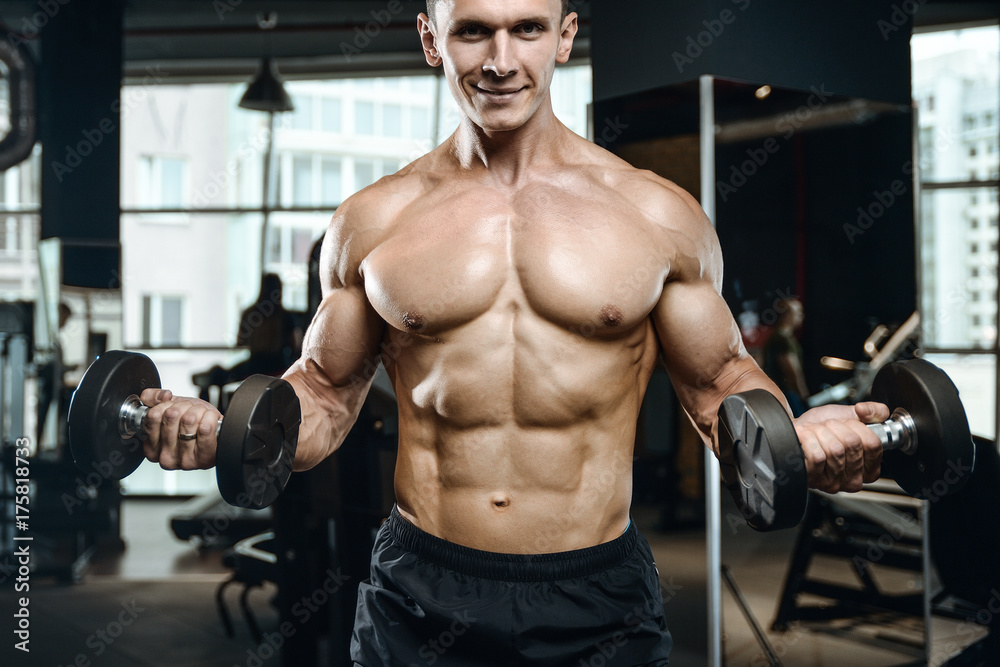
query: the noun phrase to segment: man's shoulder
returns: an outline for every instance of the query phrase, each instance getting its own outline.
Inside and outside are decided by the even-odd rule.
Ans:
[[[402,217],[403,212],[422,197],[432,186],[433,176],[419,166],[421,159],[404,167],[395,174],[385,176],[347,198],[337,209],[333,216],[327,234],[328,238],[341,241],[358,234],[369,236],[378,232],[387,230]]]
[[[367,254],[390,234],[407,209],[434,187],[435,177],[426,164],[427,155],[404,167],[394,174],[385,176],[347,198],[336,210],[325,233],[323,251],[326,261],[332,261],[337,270],[344,278],[355,273]]]
[[[696,198],[675,183],[651,171],[638,168],[596,146],[597,152],[590,178],[600,178],[602,186],[627,202],[629,208],[639,214],[632,222],[642,226],[654,248],[658,248],[670,261],[674,277],[689,276],[696,278],[715,277],[721,275],[721,255],[713,226]]]
[[[637,168],[615,155],[595,145],[592,158],[591,178],[598,179],[601,185],[625,198],[643,213],[645,218],[656,225],[675,229],[679,226],[694,225],[701,228],[708,220],[696,198],[673,182],[649,170]]]

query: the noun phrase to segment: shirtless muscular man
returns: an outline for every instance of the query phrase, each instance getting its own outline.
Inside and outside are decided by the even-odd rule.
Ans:
[[[553,114],[549,90],[556,64],[569,60],[578,20],[561,0],[431,0],[417,25],[428,64],[440,67],[462,114],[456,133],[428,154],[348,199],[336,212],[324,241],[322,267],[324,298],[305,338],[302,356],[285,375],[300,399],[303,415],[295,468],[307,469],[335,452],[351,428],[370,385],[365,370],[382,361],[393,383],[400,408],[395,509],[376,537],[370,580],[361,585],[352,650],[356,665],[578,665],[614,639],[614,665],[665,665],[672,642],[664,621],[657,574],[648,545],[629,520],[636,417],[653,367],[662,358],[684,409],[713,449],[718,405],[729,394],[759,387],[782,395],[744,350],[737,325],[720,293],[723,263],[715,232],[696,201],[676,185],[628,164],[571,132]],[[882,445],[865,425],[889,418],[885,405],[819,407],[796,420],[812,488],[855,491],[879,474]],[[218,412],[208,403],[147,389],[146,456],[167,469],[213,466]]]

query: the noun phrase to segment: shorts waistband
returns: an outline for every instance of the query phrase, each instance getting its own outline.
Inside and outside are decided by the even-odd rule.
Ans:
[[[425,532],[401,516],[394,505],[385,525],[392,539],[402,548],[422,558],[452,570],[480,578],[519,582],[560,580],[592,575],[620,564],[634,552],[638,541],[638,530],[631,520],[623,535],[609,542],[580,550],[542,554],[508,554],[483,551],[452,543]]]

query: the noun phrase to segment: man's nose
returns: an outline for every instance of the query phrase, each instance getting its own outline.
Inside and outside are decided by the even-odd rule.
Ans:
[[[518,71],[518,66],[511,38],[507,32],[498,30],[491,41],[492,50],[483,66],[484,71],[491,72],[499,77],[506,77]]]

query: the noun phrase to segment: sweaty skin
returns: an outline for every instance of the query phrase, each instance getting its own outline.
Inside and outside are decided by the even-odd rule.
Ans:
[[[715,232],[695,200],[672,183],[631,166],[571,132],[553,116],[548,90],[555,63],[568,60],[576,27],[575,13],[560,21],[560,0],[440,0],[434,25],[422,14],[418,24],[429,64],[440,65],[464,116],[456,133],[426,156],[350,198],[337,210],[324,241],[322,263],[323,302],[305,337],[302,355],[285,376],[295,389],[304,410],[295,468],[309,468],[337,450],[356,418],[379,359],[386,367],[400,406],[395,491],[400,513],[424,531],[464,546],[504,553],[548,553],[589,547],[617,538],[628,525],[636,419],[651,372],[662,357],[684,410],[713,449],[717,408],[725,395],[757,387],[781,394],[744,350],[737,325],[720,293],[723,263]],[[888,418],[885,405],[863,404],[815,409],[795,422],[806,456],[810,485],[827,491],[854,490],[877,478],[881,452],[878,440],[863,424]],[[166,467],[203,467],[214,462],[214,424],[219,414],[207,404],[148,389],[146,456]],[[175,436],[198,428],[199,436],[189,444]]]

